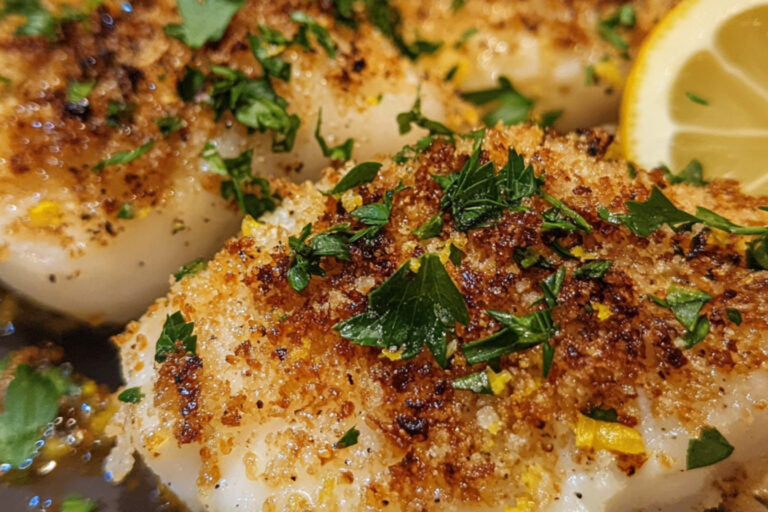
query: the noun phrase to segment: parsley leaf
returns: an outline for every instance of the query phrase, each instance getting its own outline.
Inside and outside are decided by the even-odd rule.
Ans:
[[[253,55],[262,66],[266,75],[272,76],[287,82],[290,78],[291,64],[278,57],[291,42],[280,32],[262,25],[259,28],[261,35],[259,36],[251,34],[248,37]]]
[[[410,111],[399,113],[396,118],[399,129],[401,135],[411,132],[411,124],[415,124],[420,127],[428,130],[430,136],[435,135],[445,135],[452,136],[454,132],[443,124],[429,119],[422,114],[421,109],[421,96],[417,95],[415,102]]]
[[[612,261],[593,261],[582,266],[574,271],[573,275],[575,279],[581,280],[596,279],[602,278],[612,265]]]
[[[321,134],[322,112],[322,108],[318,112],[318,117],[315,129],[314,136],[319,145],[324,156],[334,161],[345,162],[350,160],[354,144],[354,139],[348,138],[343,144],[332,147],[329,147]]]
[[[618,28],[634,28],[636,21],[636,14],[634,8],[631,4],[625,4],[617,9],[609,18],[598,21],[597,29],[601,37],[617,48],[625,51],[629,49],[629,43],[615,30]]]
[[[193,354],[196,352],[197,340],[197,336],[193,334],[194,326],[193,322],[185,322],[184,318],[181,312],[177,311],[170,315],[167,315],[160,335],[156,343],[155,356],[155,361],[161,363],[165,361],[168,353],[177,351],[177,343],[180,343],[182,348],[187,352]]]
[[[626,202],[628,214],[619,214],[614,216],[634,233],[643,237],[647,237],[664,225],[668,225],[673,228],[683,223],[696,222],[697,218],[678,208],[663,194],[659,188],[654,186],[649,198],[645,202],[631,201]]]
[[[506,327],[488,337],[464,345],[460,348],[468,364],[476,364],[490,361],[504,355],[526,350],[549,341],[555,334],[558,328],[553,323],[550,310],[536,311],[519,317],[508,313],[488,310],[488,314]]]
[[[0,465],[5,463],[18,466],[36,454],[36,443],[41,436],[41,430],[49,423],[54,420],[58,412],[58,404],[63,392],[50,377],[40,374],[28,365],[18,365],[14,377],[6,389],[3,412],[0,416]]]
[[[183,20],[182,24],[170,24],[165,27],[165,34],[180,40],[192,49],[197,49],[210,41],[218,41],[224,34],[232,18],[245,3],[245,0],[177,0],[178,8]]]
[[[571,230],[577,230],[589,233],[592,231],[592,226],[578,213],[566,205],[560,200],[539,189],[538,194],[547,202],[554,207],[555,211],[552,215],[556,214],[556,217],[563,217],[569,220],[565,223],[563,223],[553,217],[548,218],[544,216],[546,222],[541,226],[546,229],[547,222],[552,222],[555,227]],[[574,228],[572,229],[566,225],[571,224]]]
[[[703,169],[701,163],[697,160],[693,158],[686,167],[677,174],[673,174],[668,168],[664,167],[665,176],[669,182],[669,183],[674,185],[683,183],[698,187],[704,187],[708,182],[703,179]]]
[[[67,101],[70,103],[80,103],[87,100],[87,98],[96,86],[96,79],[84,82],[70,81],[67,85],[66,94],[67,92]]]
[[[618,422],[618,415],[616,410],[612,408],[608,409],[596,406],[593,406],[590,410],[586,415],[586,416],[599,421],[614,423]]]
[[[402,35],[402,29],[401,25],[402,21],[400,13],[398,9],[390,4],[389,0],[365,0],[367,8],[367,16],[370,22],[383,33],[382,34],[391,39],[396,47],[403,55],[412,60],[418,59],[421,55],[435,53],[443,44],[439,42],[432,42],[418,39],[410,43],[406,43]]]
[[[187,66],[186,65],[184,77],[177,83],[177,92],[180,98],[185,102],[193,102],[198,94],[203,88],[205,84],[205,76],[201,70]]]
[[[540,118],[537,124],[543,128],[552,127],[563,114],[565,110],[550,110],[542,113]]]
[[[493,393],[488,375],[486,371],[481,371],[456,378],[452,382],[452,388],[457,389],[471,391],[477,394],[481,394],[492,395]]]
[[[140,387],[132,387],[124,390],[117,396],[118,400],[125,403],[139,403],[145,395],[141,391]]]
[[[554,308],[557,304],[557,298],[565,281],[566,271],[565,267],[560,267],[556,272],[546,278],[540,283],[544,296],[538,301],[535,303],[545,302],[549,308]]]
[[[117,213],[117,218],[122,219],[128,220],[134,218],[134,213],[133,204],[125,202],[121,205]]]
[[[427,220],[412,232],[421,240],[437,237],[441,234],[443,225],[442,215],[436,214]]]
[[[401,182],[395,189],[386,191],[384,202],[367,204],[360,207],[351,212],[351,216],[361,222],[369,226],[355,234],[349,239],[350,244],[362,238],[372,238],[389,222],[392,206],[393,196],[409,187],[404,187]]]
[[[515,247],[513,253],[513,258],[520,268],[527,269],[536,266],[547,269],[552,268],[553,264],[534,248],[528,247]]]
[[[406,261],[396,272],[369,295],[369,305],[366,311],[334,326],[341,336],[357,344],[385,349],[396,347],[402,350],[402,359],[409,359],[419,355],[425,344],[439,365],[444,368],[447,364],[446,332],[453,329],[456,322],[466,324],[470,319],[462,296],[436,254],[426,254],[419,259],[418,272],[411,271],[411,261]]]
[[[453,45],[454,49],[459,49],[463,47],[470,38],[480,31],[475,27],[471,27],[464,31],[459,38]]]
[[[685,94],[687,98],[691,101],[700,105],[707,106],[710,104],[709,101],[699,96],[692,92],[686,92]]]
[[[706,315],[698,316],[705,303],[713,298],[708,294],[699,290],[683,287],[676,285],[672,285],[668,288],[666,299],[650,297],[657,304],[671,310],[677,319],[686,329],[686,333],[683,338],[686,348],[690,348],[703,340],[709,332],[710,324]]]
[[[512,125],[521,123],[527,120],[535,102],[515,89],[508,78],[501,76],[498,80],[500,87],[462,93],[461,95],[464,99],[476,105],[481,106],[491,103],[495,103],[497,107],[487,113],[483,118],[484,123],[489,126],[494,126],[500,121],[505,125]]]
[[[451,242],[449,249],[449,259],[454,266],[460,266],[462,261],[466,255],[462,250],[457,247]]]
[[[749,243],[746,255],[749,268],[768,270],[768,236],[756,239]]]
[[[207,261],[203,258],[197,258],[179,268],[179,270],[174,274],[174,278],[176,282],[180,281],[182,279],[187,276],[193,275],[207,268]]]
[[[113,127],[119,127],[128,124],[132,119],[135,108],[134,104],[111,100],[108,104],[107,109],[106,125]]]
[[[253,176],[251,167],[253,149],[248,149],[235,158],[222,158],[213,144],[209,140],[204,147],[201,156],[209,165],[212,172],[227,176],[231,179],[222,181],[220,192],[223,199],[234,199],[241,211],[256,219],[265,213],[273,211],[276,207],[276,197],[270,194],[269,182],[264,178]],[[259,194],[244,191],[250,186],[256,186]]]
[[[287,113],[286,108],[288,104],[286,100],[276,94],[267,79],[251,80],[244,73],[219,66],[211,66],[213,82],[210,96],[217,121],[226,111],[230,111],[239,122],[262,133],[268,130],[273,133],[272,152],[287,152],[293,148],[297,131],[301,122],[297,115]]]
[[[768,226],[742,226],[735,224],[727,219],[712,211],[702,207],[697,207],[696,216],[699,221],[709,226],[732,234],[741,235],[764,235],[768,234]]]
[[[357,444],[360,432],[356,427],[352,427],[332,446],[336,449],[346,448]]]
[[[734,308],[726,308],[726,315],[729,321],[736,325],[741,325],[742,321],[742,316],[739,310]]]
[[[165,116],[165,117],[155,120],[155,124],[157,125],[160,130],[162,137],[168,137],[172,133],[182,128],[183,124],[183,119],[179,116]]]
[[[351,189],[374,180],[383,164],[376,162],[364,162],[357,165],[344,175],[341,180],[330,190],[323,193],[327,195],[339,195]]]
[[[712,465],[729,457],[735,449],[722,435],[716,428],[706,428],[701,431],[699,438],[689,440],[686,459],[686,469],[689,470]]]
[[[295,11],[290,14],[291,20],[300,25],[299,30],[292,41],[301,46],[308,51],[312,50],[309,40],[310,33],[316,40],[326,51],[331,58],[335,58],[336,54],[336,46],[327,30],[316,22],[311,16],[304,12],[300,11]]]
[[[429,148],[435,138],[436,137],[428,135],[418,140],[415,144],[410,145],[406,145],[397,153],[392,158],[393,161],[398,164],[402,164],[413,158],[418,154]]]
[[[329,256],[344,260],[349,260],[349,254],[347,246],[350,233],[348,224],[337,225],[317,234],[308,240],[312,229],[311,222],[303,228],[298,238],[293,236],[289,237],[289,243],[292,253],[292,261],[287,276],[289,283],[294,290],[301,293],[309,283],[312,275],[317,275],[324,278],[326,274],[320,265],[321,258]]]
[[[4,7],[0,12],[0,18],[10,15],[18,15],[26,18],[26,22],[17,28],[16,35],[21,36],[44,36],[50,40],[55,40],[57,37],[58,21],[55,16],[46,10],[42,5],[39,0],[6,0]]]
[[[332,4],[334,11],[334,16],[337,21],[354,29],[357,29],[357,22],[355,18],[355,13],[353,9],[354,0],[332,0]]]
[[[105,167],[113,165],[120,165],[129,163],[137,159],[152,149],[155,143],[154,139],[150,139],[149,141],[136,149],[118,152],[106,159],[99,162],[92,168],[92,172],[98,173],[102,171]]]
[[[508,207],[517,207],[523,199],[530,197],[538,192],[543,181],[535,176],[532,165],[526,166],[523,157],[516,152],[513,148],[509,148],[507,164],[498,172],[497,179],[500,193]]]
[[[60,512],[94,512],[98,509],[96,502],[90,499],[85,498],[78,494],[70,494],[64,498],[61,505]]]

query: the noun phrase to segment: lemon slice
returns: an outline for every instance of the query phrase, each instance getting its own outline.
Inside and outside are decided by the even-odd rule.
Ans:
[[[622,103],[620,133],[627,158],[649,169],[663,162],[674,170],[680,170],[693,159],[701,161],[706,178],[724,177],[742,180],[744,191],[755,194],[768,194],[768,0],[685,0],[663,19],[646,41],[629,76]]]

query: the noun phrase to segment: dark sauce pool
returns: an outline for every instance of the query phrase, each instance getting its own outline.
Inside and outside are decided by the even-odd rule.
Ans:
[[[138,462],[129,476],[121,485],[106,482],[101,470],[103,458],[108,452],[108,447],[93,450],[90,457],[68,456],[49,473],[44,476],[16,472],[0,477],[0,512],[29,512],[58,511],[62,499],[69,494],[77,493],[98,503],[98,512],[164,512],[179,511],[178,507],[171,504],[158,489],[155,478],[144,465]],[[75,372],[107,386],[113,391],[121,384],[117,352],[109,341],[110,336],[120,331],[120,327],[96,328],[81,325],[21,303],[11,325],[7,324],[0,317],[0,359],[8,353],[30,345],[41,346],[52,343],[65,349],[63,361],[71,364]],[[0,289],[0,302],[5,293]]]

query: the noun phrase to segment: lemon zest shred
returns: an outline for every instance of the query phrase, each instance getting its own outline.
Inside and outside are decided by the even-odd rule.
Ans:
[[[611,317],[613,314],[609,306],[598,302],[592,302],[591,305],[595,309],[597,313],[597,317],[599,321],[604,321]]]
[[[607,450],[627,454],[645,454],[645,447],[641,434],[633,428],[619,423],[599,421],[580,414],[575,429],[577,448],[590,448],[596,450]]]
[[[48,200],[42,200],[36,205],[30,208],[28,212],[29,217],[32,224],[37,227],[57,227],[62,223],[63,213],[60,204],[56,202]]]

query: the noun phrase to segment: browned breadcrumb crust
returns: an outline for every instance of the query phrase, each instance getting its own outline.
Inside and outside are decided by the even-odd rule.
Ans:
[[[259,246],[252,237],[233,238],[203,273],[179,284],[164,303],[195,323],[202,365],[195,390],[202,420],[199,440],[204,461],[200,483],[214,483],[232,425],[258,427],[276,419],[294,427],[268,439],[270,447],[289,455],[271,463],[266,478],[271,487],[287,483],[309,459],[320,465],[343,457],[305,433],[301,426],[343,433],[363,411],[367,426],[383,439],[369,455],[389,467],[389,480],[370,483],[365,500],[375,508],[395,499],[409,510],[439,510],[443,502],[499,503],[511,499],[520,476],[533,463],[553,469],[568,426],[593,406],[616,408],[621,422],[632,427],[639,420],[638,393],[649,397],[655,416],[677,418],[694,432],[707,412],[696,405],[719,396],[719,376],[745,375],[765,367],[764,334],[768,328],[768,272],[746,269],[741,238],[698,227],[691,233],[677,233],[665,228],[644,239],[598,218],[600,204],[620,212],[626,199],[644,200],[654,184],[689,211],[700,204],[744,224],[767,223],[767,214],[754,210],[767,199],[741,195],[736,182],[716,181],[704,188],[667,185],[660,170],[628,178],[625,163],[606,159],[612,135],[593,129],[563,137],[531,126],[488,131],[481,159],[503,165],[512,146],[546,178],[545,189],[579,212],[595,227],[591,234],[572,233],[560,241],[614,263],[602,280],[579,281],[572,278],[579,261],[561,258],[548,247],[553,235],[541,232],[539,213],[549,207],[539,198],[528,199],[529,212],[506,212],[495,226],[458,233],[449,214],[442,214],[444,226],[439,240],[418,241],[411,231],[437,212],[441,191],[430,175],[454,173],[466,159],[468,150],[437,141],[414,161],[402,165],[386,164],[374,182],[356,189],[366,203],[379,200],[401,180],[410,188],[396,195],[390,222],[372,242],[350,245],[351,260],[324,259],[327,278],[314,277],[303,293],[295,293],[285,278],[291,260],[285,240],[276,247]],[[484,367],[467,367],[458,351],[448,369],[441,369],[427,352],[407,362],[381,358],[378,350],[358,346],[341,338],[331,326],[367,308],[367,292],[390,276],[403,262],[429,251],[439,251],[449,240],[459,244],[467,256],[459,266],[444,265],[466,299],[471,321],[455,331],[459,345],[490,335],[501,327],[485,313],[486,308],[525,314],[540,294],[539,282],[553,271],[517,268],[512,256],[515,247],[533,247],[569,271],[552,318],[561,327],[552,341],[556,352],[550,376],[542,380],[540,347],[501,358],[501,366],[513,375],[509,391],[502,396],[482,396],[452,389],[451,380]],[[671,313],[647,300],[649,293],[662,296],[671,282],[697,287],[715,297],[704,309],[713,327],[704,341],[689,351],[674,344],[684,330]],[[328,196],[316,214],[315,233],[340,222],[355,222],[337,199]],[[175,391],[185,373],[163,369],[155,385],[158,398]],[[497,413],[501,434],[496,436],[478,423],[478,412],[489,406]],[[280,195],[300,202],[306,188],[275,180]],[[631,476],[643,462],[643,456],[617,456],[618,467]],[[157,400],[167,414],[183,419],[178,400]],[[740,309],[744,321],[739,327],[726,321],[725,308]],[[249,393],[230,393],[229,375],[242,379]],[[602,322],[588,304],[607,305],[612,315]],[[123,345],[133,338],[140,325],[134,324],[116,341]],[[588,461],[592,454],[583,450],[578,457]],[[329,181],[337,181],[339,174],[330,170]],[[178,443],[190,441],[176,432]]]

